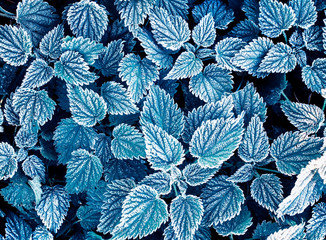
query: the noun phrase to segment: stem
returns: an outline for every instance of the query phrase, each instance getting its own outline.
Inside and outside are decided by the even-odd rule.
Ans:
[[[233,238],[233,234],[232,234],[229,236],[230,240],[231,240],[235,239]]]
[[[257,179],[258,178],[261,176],[259,174],[255,169],[254,174],[254,175]]]
[[[285,40],[286,45],[288,42],[287,36],[283,30],[283,36]]]
[[[177,192],[176,184],[174,182],[173,187],[174,191],[176,196],[180,195],[179,194],[178,190]]]
[[[13,19],[15,20],[15,16],[13,16],[6,14],[0,13],[0,16],[8,18]]]
[[[288,101],[290,101],[288,97],[284,94],[283,90],[282,93],[281,93],[284,98]]]
[[[14,16],[16,15],[4,9],[0,6],[0,12],[1,12],[7,15]]]
[[[279,171],[271,169],[259,167],[255,166],[255,168],[261,170],[275,173],[280,174],[281,174]]]
[[[324,112],[326,105],[326,99],[325,97],[322,109],[323,113]]]

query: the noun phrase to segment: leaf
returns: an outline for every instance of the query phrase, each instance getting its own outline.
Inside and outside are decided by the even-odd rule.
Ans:
[[[309,223],[306,228],[307,230],[307,239],[311,240],[315,240],[324,239],[326,235],[326,206],[324,202],[323,202],[316,204],[313,209],[312,218],[309,219],[308,223]]]
[[[54,75],[54,71],[52,67],[48,66],[48,65],[44,60],[40,59],[35,59],[28,68],[24,77],[21,87],[26,88],[35,88],[40,87],[44,85],[50,81]]]
[[[192,38],[197,46],[208,47],[210,47],[214,43],[216,35],[216,31],[214,25],[215,24],[214,19],[210,13],[209,13],[200,20],[199,24],[195,26],[193,31],[192,32]]]
[[[164,78],[165,80],[170,79],[180,79],[189,78],[195,76],[200,73],[203,67],[203,63],[200,59],[196,57],[194,53],[190,52],[186,51],[188,52],[182,52],[178,57],[174,65],[167,75]]]
[[[46,229],[46,227],[40,225],[40,226],[37,227],[34,231],[32,237],[33,240],[54,240],[54,238],[52,234]]]
[[[268,38],[262,37],[258,37],[260,38],[255,39],[243,48],[232,58],[231,62],[238,67],[239,67],[244,70],[249,71],[247,72],[255,77],[262,78],[267,77],[267,73],[262,73],[257,71],[263,59],[266,55],[269,50],[274,46],[273,42]]]
[[[253,22],[257,24],[258,24],[259,12],[259,2],[258,2],[255,0],[244,0],[241,10],[245,12],[246,17]]]
[[[246,162],[260,162],[267,158],[269,151],[269,143],[267,134],[263,127],[263,123],[259,119],[258,115],[254,115],[251,119],[245,133],[241,143],[239,147],[238,153],[241,159]]]
[[[246,42],[249,42],[253,40],[254,39],[258,38],[260,31],[259,27],[254,22],[247,19],[246,19],[242,21],[241,21],[229,32],[229,36],[232,37],[241,39]],[[251,1],[255,1],[257,0],[253,0]]]
[[[120,84],[116,82],[112,81],[108,81],[101,86],[101,94],[107,105],[108,110],[108,114],[120,115],[125,114],[133,114],[139,112],[138,108],[128,94],[126,89]]]
[[[72,117],[77,123],[86,127],[91,127],[95,125],[102,120],[103,120],[106,115],[107,110],[107,106],[103,98],[98,94],[92,90],[88,89],[84,89],[79,86],[68,85],[68,89],[67,87],[69,101]]]
[[[291,47],[283,43],[278,43],[275,45],[270,49],[269,50],[259,66],[258,71],[257,69],[258,72],[277,73],[286,73],[292,71],[295,67],[297,63],[297,60],[295,55]]]
[[[38,135],[37,130],[32,129],[31,130],[29,126],[22,126],[18,131],[15,137],[15,143],[17,147],[22,148],[30,148],[34,147],[37,144],[38,140]]]
[[[292,47],[296,49],[302,49],[304,46],[303,37],[303,33],[298,31],[297,29],[296,31],[292,33],[290,39],[289,38],[289,43],[291,46]]]
[[[241,167],[231,176],[226,180],[231,181],[235,183],[241,183],[251,181],[254,175],[254,168],[252,164],[246,164]]]
[[[32,53],[32,43],[30,37],[26,31],[20,28],[14,26],[4,25],[0,25],[0,57],[7,63],[13,66],[18,66],[23,65],[27,62],[28,58]]]
[[[157,69],[156,65],[146,58],[142,59],[139,56],[132,53],[125,56],[122,60],[119,65],[119,75],[123,81],[127,82],[128,87],[128,91],[132,100],[134,100],[137,104],[141,100],[153,83],[158,79],[159,75],[158,69]]]
[[[238,147],[240,143],[242,137],[243,131],[243,116],[241,115],[240,117],[226,120],[223,119],[209,120],[203,123],[194,133],[191,140],[190,145],[190,151],[191,155],[198,158],[198,162],[202,167],[207,168],[217,168],[222,165],[222,163],[230,158]]]
[[[90,153],[86,150],[82,149],[79,149],[72,152],[72,158],[67,162],[66,183],[67,181],[66,188],[67,192],[72,194],[75,193],[79,193],[96,186],[102,175],[103,171],[103,167],[101,162],[99,158]]]
[[[29,155],[24,161],[22,165],[22,168],[25,174],[31,178],[39,177],[40,180],[44,181],[45,179],[45,167],[43,161],[35,155]]]
[[[204,214],[203,218],[202,223],[208,226],[219,224],[229,220],[233,218],[240,213],[241,206],[244,202],[245,197],[242,190],[238,186],[231,182],[227,180],[227,176],[221,175],[214,178],[207,183],[206,187],[202,190],[202,194],[200,196],[203,200]]]
[[[150,123],[157,126],[162,128],[164,130],[170,135],[178,139],[184,128],[184,118],[183,113],[181,110],[171,97],[166,91],[156,86],[153,86],[150,91],[143,105],[143,109],[141,113],[140,120],[140,125],[143,126],[147,125]]]
[[[5,142],[0,142],[0,178],[1,180],[5,180],[14,176],[15,172],[16,172],[18,167],[16,157],[15,159],[16,155],[14,149],[11,145]]]
[[[217,66],[231,71],[241,71],[241,68],[235,66],[231,61],[231,60],[235,55],[235,54],[239,52],[241,48],[242,48],[247,44],[239,38],[230,38],[228,37],[218,42],[215,47],[216,57]]]
[[[323,111],[318,107],[312,104],[296,103],[288,101],[282,101],[281,106],[282,110],[287,117],[290,122],[298,129],[307,133],[307,134],[316,133],[320,128],[323,124],[325,120],[325,117]]]
[[[103,133],[99,133],[101,134],[98,134],[94,145],[95,154],[101,161],[103,165],[105,163],[112,159],[113,157],[111,150],[111,138],[107,136]]]
[[[200,224],[202,219],[203,211],[203,206],[202,202],[200,198],[192,195],[186,195],[184,196],[180,195],[173,199],[170,208],[170,213],[171,223],[178,239],[183,240],[193,239],[194,235]]]
[[[184,151],[182,146],[180,142],[161,128],[157,126],[153,125],[149,123],[143,126],[143,132],[145,137],[146,149],[146,157],[150,164],[153,169],[158,170],[163,170],[167,171],[173,166],[180,165],[184,160]]]
[[[42,197],[39,203],[35,208],[38,216],[40,217],[44,225],[52,232],[57,233],[57,232],[61,226],[68,211],[70,198],[68,193],[60,186],[57,185],[53,187],[44,186]]]
[[[133,180],[129,179],[123,179],[121,180],[116,180],[107,185],[105,195],[105,200],[102,206],[100,222],[98,226],[98,231],[105,234],[112,233],[113,229],[117,226],[120,220],[122,212],[122,206],[125,199],[131,190],[136,186]]]
[[[7,220],[6,225],[5,231],[6,233],[6,240],[23,240],[30,239],[30,238],[32,234],[32,229],[23,219],[12,213],[10,213],[10,215],[5,219]]]
[[[230,92],[233,87],[233,77],[228,70],[222,69],[214,64],[210,64],[205,67],[203,72],[197,75],[192,77],[189,83],[189,87],[191,92],[197,97],[206,102],[215,102],[220,100],[223,96]]]
[[[217,168],[203,168],[197,163],[192,163],[194,164],[189,164],[183,169],[182,173],[184,177],[186,182],[191,186],[197,186],[205,183],[209,181],[215,174],[218,170]]]
[[[190,31],[187,22],[179,16],[171,16],[167,11],[162,8],[154,7],[151,11],[149,15],[149,19],[151,24],[152,30],[155,40],[165,48],[174,51],[179,50],[185,42],[187,42],[190,38]]]
[[[265,239],[270,235],[275,232],[276,232],[281,229],[281,226],[275,222],[268,222],[264,221],[260,224],[257,224],[257,226],[255,230],[254,231],[252,238],[257,239]]]
[[[285,229],[282,229],[268,236],[267,240],[290,240],[305,239],[304,227],[304,223],[303,223],[299,225],[295,225]]]
[[[108,20],[106,10],[101,6],[96,3],[97,2],[86,0],[82,0],[73,4],[69,7],[67,15],[67,21],[74,35],[78,37],[80,36],[91,39],[91,40],[100,41],[100,40],[104,34],[108,24]]]
[[[306,65],[303,69],[302,67],[302,79],[303,81],[310,90],[315,92],[320,93],[322,89],[326,88],[326,58],[318,58],[313,61],[311,66]]]
[[[123,203],[122,210],[122,216],[120,222],[112,232],[113,237],[112,240],[124,238],[142,238],[152,233],[158,229],[162,224],[168,220],[168,216],[167,205],[161,198],[160,200],[158,193],[152,188],[145,185],[140,185],[135,188],[134,187],[126,198]]]
[[[35,198],[35,204],[38,205],[41,199],[41,196],[43,192],[42,187],[42,185],[40,181],[40,177],[38,176],[37,176],[32,179],[33,180],[28,180],[28,184],[33,191]]]
[[[60,24],[47,33],[42,39],[40,43],[39,50],[40,48],[41,53],[52,58],[52,59],[56,59],[59,58],[62,52],[61,47],[62,42],[63,44],[64,30],[64,26]]]
[[[271,146],[270,154],[275,160],[277,169],[284,174],[289,176],[294,175],[300,173],[301,169],[307,165],[309,161],[317,158],[321,156],[320,150],[323,144],[323,139],[316,137],[310,137],[305,134],[307,133],[291,132],[286,132],[274,140]]]
[[[57,61],[54,65],[55,75],[60,78],[64,80],[65,80],[66,83],[77,85],[87,85],[90,83],[94,82],[98,77],[94,72],[89,72],[89,67],[82,57],[83,56],[79,53],[74,51],[65,51],[60,57],[59,61]]]
[[[115,127],[112,133],[112,134],[114,138],[111,143],[111,149],[114,156],[118,159],[131,159],[136,158],[134,159],[144,158],[145,156],[145,142],[144,138],[140,132],[139,131],[139,130],[132,126],[123,123]]]
[[[295,14],[296,18],[294,25],[306,29],[314,25],[317,19],[317,12],[313,0],[290,0],[289,5],[293,10]]]
[[[99,219],[101,215],[100,212],[95,210],[91,207],[87,205],[81,205],[78,209],[76,215],[77,216],[79,220],[78,221],[83,229],[85,230],[89,230],[96,229],[96,228],[99,223]]]
[[[322,33],[323,35],[322,27],[318,26],[312,26],[307,29],[304,30],[303,35],[303,40],[306,48],[311,51],[322,51],[323,49],[323,40]]]
[[[189,6],[188,5],[188,1],[184,0],[155,0],[154,3],[156,6],[165,9],[169,14],[170,15],[177,16],[181,16],[182,18],[187,20],[188,10]]]
[[[295,13],[292,8],[278,1],[274,0],[263,0],[259,2],[259,11],[260,9],[259,18],[259,25],[261,30],[264,35],[268,37],[275,38],[279,36],[283,32],[289,29],[295,23],[296,19]]]
[[[170,174],[167,173],[163,171],[161,171],[149,175],[145,177],[142,181],[137,184],[142,185],[146,185],[156,190],[159,195],[164,195],[169,194],[171,190],[172,180]]]
[[[213,17],[215,22],[215,28],[220,29],[227,29],[227,25],[231,22],[232,22],[234,18],[234,14],[231,8],[228,8],[222,1],[218,0],[207,0],[202,3],[203,4],[196,5],[193,9],[192,14],[194,18],[195,22],[199,22],[204,16],[210,13]]]

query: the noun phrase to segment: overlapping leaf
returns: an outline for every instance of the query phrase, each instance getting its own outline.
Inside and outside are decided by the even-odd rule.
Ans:
[[[313,0],[292,0],[289,2],[289,6],[293,9],[295,14],[296,20],[294,25],[306,29],[314,25],[317,19],[317,13],[315,5]]]
[[[237,183],[247,182],[251,180],[253,177],[255,172],[254,166],[251,164],[246,164],[241,167],[231,176],[226,180],[231,181]]]
[[[45,35],[42,39],[39,46],[41,53],[52,58],[52,59],[56,59],[60,57],[61,53],[61,44],[63,43],[64,31],[63,25],[58,25],[58,26],[54,28]]]
[[[326,234],[326,206],[324,202],[315,205],[313,209],[312,218],[308,221],[307,230],[307,238],[311,240],[317,240],[325,238]]]
[[[184,19],[187,19],[188,11],[189,5],[188,7],[188,2],[185,0],[155,0],[154,3],[157,7],[160,7],[164,9],[171,15],[176,16],[180,16]]]
[[[139,185],[146,185],[154,189],[161,195],[169,194],[171,190],[171,186],[172,184],[171,179],[172,181],[170,174],[167,173],[163,171],[161,171],[149,175],[144,178],[140,183],[139,181]]]
[[[295,225],[285,229],[282,229],[268,236],[267,240],[277,240],[281,239],[292,240],[301,239],[305,239],[304,227],[304,223],[299,224],[301,225]]]
[[[197,186],[205,183],[211,179],[218,170],[218,168],[204,168],[199,165],[200,164],[195,163],[193,164],[189,164],[183,169],[182,173],[187,183],[192,186]]]
[[[322,93],[321,92],[322,89],[326,88],[326,58],[318,58],[313,61],[313,62],[311,66],[307,65],[302,70],[302,79],[309,89],[318,93]]]
[[[30,225],[26,223],[23,219],[12,213],[7,217],[6,229],[5,227],[6,236],[6,240],[21,240],[30,239],[30,238],[32,234],[32,229]]]
[[[214,26],[214,19],[211,14],[208,14],[202,18],[197,26],[195,26],[193,31],[192,32],[192,38],[197,45],[200,46],[205,47],[209,47],[214,43],[216,35],[215,27]]]
[[[15,173],[16,172],[18,167],[16,157],[15,159],[16,154],[13,147],[9,144],[5,142],[1,142],[0,145],[0,164],[1,168],[0,173],[0,178],[1,180],[5,180],[12,177]]]

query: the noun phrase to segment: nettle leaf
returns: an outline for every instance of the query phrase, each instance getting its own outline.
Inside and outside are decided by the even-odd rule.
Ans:
[[[30,239],[30,238],[32,234],[32,229],[23,219],[12,213],[10,213],[10,215],[5,219],[7,220],[6,225],[5,231],[6,233],[6,240],[23,240]]]
[[[306,65],[303,69],[302,67],[302,79],[309,89],[318,93],[322,93],[321,92],[322,89],[326,88],[326,58],[318,58],[313,61],[311,66]]]
[[[314,25],[317,19],[317,13],[315,5],[313,0],[290,0],[289,5],[294,11],[296,19],[294,25],[306,29]]]
[[[96,3],[96,2],[88,0],[82,0],[73,4],[69,7],[67,15],[67,21],[72,31],[77,37],[81,36],[85,38],[90,38],[91,40],[100,41],[100,40],[104,34],[108,24],[108,19],[106,10],[101,6]]]
[[[222,118],[226,119],[234,117],[233,110],[233,100],[232,96],[227,96],[216,102],[206,104],[195,109],[188,113],[185,123],[185,127],[182,138],[183,138],[184,142],[189,143],[191,140],[192,136],[196,129],[202,125],[202,123],[208,120],[212,120]]]
[[[98,134],[94,145],[95,155],[101,160],[102,164],[107,163],[111,158],[112,160],[113,156],[111,150],[111,138],[107,136],[103,133],[99,133],[101,134]]]
[[[243,131],[243,115],[242,115],[235,119],[233,118],[227,120],[223,119],[209,120],[203,123],[194,133],[191,140],[190,145],[190,152],[193,156],[198,158],[198,162],[202,167],[217,168],[222,165],[222,163],[230,158],[238,147],[240,143],[242,137]]]
[[[164,130],[170,135],[178,139],[184,128],[184,116],[182,111],[174,101],[169,94],[167,94],[165,90],[163,90],[157,86],[153,86],[150,91],[144,103],[140,118],[140,122],[141,126],[145,126],[148,124],[152,124],[158,126]]]
[[[243,4],[241,8],[242,12],[243,10],[245,14],[248,19],[253,22],[257,24],[258,24],[259,12],[259,2],[258,2],[255,0],[244,0]]]
[[[158,172],[147,176],[140,182],[137,184],[141,185],[146,185],[154,189],[158,192],[159,195],[164,195],[169,194],[171,190],[172,180],[170,174],[167,173],[163,171]]]
[[[102,120],[103,120],[106,115],[107,110],[107,106],[103,98],[98,94],[92,90],[88,89],[84,89],[79,86],[68,85],[67,88],[70,108],[71,114],[72,112],[72,117],[77,123],[86,127],[91,127]]]
[[[77,216],[79,220],[78,220],[81,226],[84,230],[91,230],[96,228],[99,222],[100,214],[101,213],[95,210],[91,207],[87,205],[81,205],[78,209],[76,215]]]
[[[22,126],[18,131],[15,137],[15,143],[17,147],[22,148],[29,148],[33,147],[37,144],[38,140],[38,135],[37,131],[35,131],[28,126]]]
[[[285,229],[282,229],[268,236],[267,240],[276,240],[283,239],[292,240],[301,239],[305,239],[304,227],[304,223],[303,223],[299,225],[295,225]]]
[[[225,38],[217,43],[215,47],[216,57],[217,66],[232,71],[242,71],[240,67],[235,66],[231,61],[231,60],[235,55],[237,53],[247,44],[242,40],[238,38]]]
[[[269,50],[266,55],[261,62],[257,71],[259,72],[276,73],[286,73],[292,71],[295,67],[297,63],[297,60],[293,50],[291,47],[283,43],[278,43],[275,45],[270,49]]]
[[[101,87],[101,95],[105,101],[107,105],[108,110],[108,114],[118,115],[125,114],[133,114],[139,112],[139,109],[130,97],[127,92],[123,85],[113,81],[111,81],[104,83]]]
[[[16,158],[16,154],[14,148],[9,144],[5,142],[1,142],[0,145],[0,178],[1,180],[5,180],[9,178],[13,177],[17,170],[18,166]]]
[[[213,17],[215,22],[215,28],[220,29],[227,29],[227,25],[231,22],[232,22],[234,18],[234,14],[232,9],[227,7],[222,1],[218,0],[207,0],[200,4],[195,6],[192,12],[194,19],[197,23],[206,15],[210,13]]]
[[[41,53],[52,58],[52,59],[56,59],[59,58],[62,52],[61,47],[62,42],[63,44],[64,30],[64,26],[60,24],[47,33],[42,39],[39,46]]]
[[[32,237],[33,240],[54,240],[54,238],[51,232],[48,231],[45,226],[38,226],[34,231]]]
[[[316,133],[320,128],[323,124],[325,120],[325,117],[323,111],[318,107],[312,104],[296,103],[288,101],[282,101],[281,106],[282,110],[287,117],[290,122],[298,129],[301,131],[308,133],[306,134]]]
[[[229,71],[221,68],[214,64],[210,64],[205,67],[203,72],[197,75],[192,77],[189,83],[189,87],[191,92],[202,100],[206,102],[215,102],[220,100],[225,94],[230,93],[233,87],[233,77]]]
[[[163,170],[167,171],[173,166],[180,165],[184,160],[184,151],[182,146],[180,142],[161,128],[149,123],[142,127],[144,132],[146,147],[146,157],[150,164],[153,169],[158,170]]]
[[[164,78],[165,80],[170,79],[180,79],[189,78],[195,76],[200,73],[203,67],[203,63],[200,59],[196,57],[194,53],[186,51],[187,52],[182,52],[178,57],[173,67],[169,72]]]
[[[16,66],[24,65],[27,61],[29,56],[32,52],[32,43],[30,37],[26,31],[20,28],[14,26],[4,25],[0,25],[0,57],[7,63],[11,65]]]
[[[281,229],[281,227],[278,223],[274,222],[268,222],[264,221],[261,224],[257,224],[257,225],[256,229],[255,229],[252,237],[255,239],[265,239],[270,235],[275,232],[276,232]]]
[[[307,222],[309,223],[306,228],[307,230],[307,238],[311,240],[315,240],[324,239],[326,235],[326,203],[322,202],[317,204],[316,204],[313,209],[312,218]]]
[[[259,2],[259,11],[260,9],[259,18],[259,25],[262,33],[268,37],[275,38],[279,36],[283,32],[289,29],[295,23],[296,19],[295,13],[292,8],[276,0],[263,0]]]
[[[155,40],[165,48],[174,51],[179,50],[185,42],[187,42],[190,38],[190,31],[187,23],[182,17],[178,16],[171,16],[167,11],[162,8],[154,7],[149,15],[149,17]]]
[[[321,26],[312,26],[307,29],[304,30],[303,35],[303,40],[306,48],[311,51],[322,51],[323,49],[323,35],[322,37],[323,31]]]
[[[203,201],[204,213],[202,223],[209,226],[213,224],[218,224],[230,220],[240,213],[241,209],[241,206],[244,202],[245,198],[242,190],[235,184],[227,180],[227,176],[221,175],[209,181],[206,186],[202,191],[201,198]]]
[[[210,47],[214,43],[216,35],[216,31],[214,25],[215,24],[214,19],[210,13],[209,13],[201,19],[198,25],[194,27],[194,29],[192,32],[192,38],[197,46],[208,47]]]
[[[24,77],[21,87],[26,88],[35,88],[40,87],[44,85],[50,81],[53,77],[54,76],[54,72],[53,68],[48,65],[44,60],[40,59],[35,59],[28,68]]]
[[[105,234],[112,233],[113,229],[118,225],[121,217],[122,211],[122,206],[125,199],[132,189],[136,187],[136,185],[134,181],[130,179],[122,179],[120,180],[116,180],[107,185],[105,195],[104,193],[105,199],[102,208],[100,222],[98,226],[98,231]]]
[[[260,64],[266,55],[269,50],[274,46],[273,42],[268,38],[262,37],[257,38],[259,39],[255,39],[243,48],[237,53],[235,55],[232,59],[231,62],[238,67],[246,71],[255,77],[262,78],[266,77],[269,74],[265,73],[262,73],[257,71],[260,65]]]
[[[226,180],[231,181],[237,183],[241,183],[250,181],[253,178],[254,174],[254,168],[252,164],[246,164],[241,167],[231,176]]]
[[[159,197],[158,193],[152,188],[145,185],[140,185],[135,188],[134,187],[126,198],[123,203],[122,210],[122,214],[119,225],[116,226],[112,233],[113,237],[113,240],[117,239],[126,238],[142,238],[152,233],[158,229],[162,224],[168,220],[168,215],[167,204],[161,199]]]
[[[289,39],[289,44],[294,48],[298,49],[302,49],[304,46],[303,37],[303,33],[298,31],[297,29],[296,31],[292,33],[290,38]]]
[[[67,181],[66,187],[67,191],[72,194],[75,193],[79,193],[96,186],[102,175],[103,171],[103,167],[101,162],[99,158],[94,155],[83,149],[79,149],[71,153],[72,157],[67,163],[66,183]]]
[[[215,174],[218,170],[218,168],[204,168],[199,165],[200,164],[195,163],[193,164],[189,164],[183,169],[182,173],[187,183],[192,186],[197,186],[205,183],[211,179]]]
[[[194,235],[200,224],[202,219],[203,211],[203,206],[202,201],[199,197],[191,195],[186,195],[184,196],[180,195],[173,199],[170,208],[170,212],[171,224],[176,234],[177,239],[184,240],[193,239]]]
[[[38,215],[41,219],[44,225],[52,232],[56,233],[61,226],[68,211],[70,198],[68,194],[63,187],[57,185],[53,187],[44,186],[42,196],[39,203],[35,208]]]
[[[45,124],[49,120],[51,120],[54,113],[55,108],[56,104],[48,95],[46,91],[44,90],[37,91],[29,88],[19,88],[15,93],[13,99],[13,105],[16,112],[19,112],[20,122],[21,125],[27,125],[35,121],[41,126]]]
[[[247,19],[241,21],[230,31],[228,35],[231,37],[238,38],[242,39],[243,41],[248,42],[252,41],[254,39],[258,38],[259,33],[260,35],[260,30],[258,26],[254,22]],[[254,1],[256,0],[252,0]]]
[[[38,205],[41,199],[41,196],[43,192],[42,187],[41,181],[39,176],[37,176],[32,179],[33,180],[28,180],[28,184],[32,190],[34,194],[35,198],[35,204]]]
[[[264,129],[263,124],[258,116],[259,115],[254,115],[251,119],[249,123],[241,143],[238,150],[238,153],[241,159],[246,162],[260,162],[267,158],[269,151],[269,143],[267,134]]]
[[[73,51],[65,51],[60,57],[59,61],[57,61],[54,65],[55,75],[60,78],[66,81],[67,83],[77,85],[87,85],[90,83],[94,82],[98,77],[94,72],[89,72],[89,67],[85,61],[80,53]]]
[[[134,159],[145,158],[145,140],[143,136],[139,131],[139,130],[132,126],[122,123],[114,128],[112,134],[114,138],[111,143],[111,149],[114,156],[118,159]]]
[[[177,16],[181,16],[183,19],[187,19],[188,11],[189,5],[188,7],[188,2],[185,0],[155,0],[154,3],[156,6],[165,9],[170,15]]]
[[[305,167],[308,163],[308,162],[321,156],[320,150],[323,144],[323,140],[318,137],[309,137],[306,133],[294,132],[286,132],[273,141],[270,151],[271,156],[275,159],[277,169],[284,174],[291,176],[300,173],[301,169]]]
[[[24,161],[22,165],[22,168],[25,174],[31,178],[39,177],[40,180],[44,181],[45,179],[45,167],[43,161],[35,155],[30,155],[32,156],[28,156]]]
[[[159,77],[159,73],[156,65],[146,58],[142,59],[139,56],[132,53],[125,56],[122,60],[119,65],[119,75],[122,79],[122,80],[127,82],[128,87],[128,91],[132,99],[137,103],[141,100],[151,86]]]

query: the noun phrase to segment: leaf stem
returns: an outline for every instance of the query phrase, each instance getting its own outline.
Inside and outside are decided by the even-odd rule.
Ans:
[[[280,174],[282,173],[276,170],[265,168],[255,166],[255,168],[261,170],[270,172]]]
[[[231,239],[229,240],[234,240],[233,235],[232,233],[229,237]]]
[[[179,194],[178,190],[177,192],[176,184],[174,182],[173,187],[174,191],[176,196],[180,195]]]
[[[0,12],[1,12],[7,15],[14,16],[15,16],[15,14],[10,12],[6,10],[0,6]]]
[[[288,97],[287,97],[283,91],[281,93],[284,98],[288,101],[290,101]]]
[[[326,99],[325,97],[322,109],[323,113],[324,112],[326,105]]]
[[[0,13],[0,16],[8,18],[13,19],[15,20],[15,16],[7,15],[9,14]]]
[[[286,45],[288,42],[287,36],[285,32],[283,30],[282,34],[283,32],[283,36],[285,40]]]

